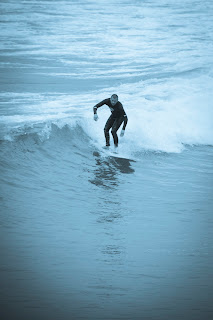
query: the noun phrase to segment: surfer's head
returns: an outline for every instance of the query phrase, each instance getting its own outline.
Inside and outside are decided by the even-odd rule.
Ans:
[[[113,106],[118,102],[118,98],[117,94],[113,94],[110,99],[111,103]]]

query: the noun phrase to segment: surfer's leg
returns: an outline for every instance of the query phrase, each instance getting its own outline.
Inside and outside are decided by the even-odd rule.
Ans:
[[[114,120],[112,117],[113,116],[110,116],[107,121],[104,128],[104,132],[106,141],[106,146],[110,146],[110,140],[109,131],[113,124]]]
[[[115,120],[112,126],[112,131],[111,131],[113,136],[114,142],[114,144],[117,148],[118,144],[118,140],[117,131],[121,125],[124,119],[123,120],[123,115],[122,117],[115,119]]]

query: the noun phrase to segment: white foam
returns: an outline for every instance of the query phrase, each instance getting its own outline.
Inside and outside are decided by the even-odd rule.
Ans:
[[[143,149],[158,150],[168,152],[181,152],[184,148],[184,144],[194,145],[198,144],[213,145],[213,110],[212,106],[213,96],[209,89],[212,79],[203,75],[203,79],[196,80],[184,79],[174,79],[161,83],[157,82],[152,84],[148,83],[127,84],[119,86],[116,91],[119,95],[120,99],[123,103],[129,119],[126,130],[125,137],[120,139],[121,145],[131,153]],[[96,122],[93,121],[91,111],[88,110],[86,114],[88,119],[84,125],[87,129],[88,134],[93,140],[98,142],[100,146],[105,144],[103,130],[105,122],[110,114],[107,107],[104,106],[98,110],[99,120]]]

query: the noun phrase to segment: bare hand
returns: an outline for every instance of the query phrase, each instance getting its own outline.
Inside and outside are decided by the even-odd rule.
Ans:
[[[126,130],[122,129],[120,135],[122,138],[124,135],[125,131]]]
[[[97,121],[98,119],[98,115],[96,114],[94,114],[94,120]]]

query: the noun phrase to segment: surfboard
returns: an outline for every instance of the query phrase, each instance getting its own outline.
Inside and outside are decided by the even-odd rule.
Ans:
[[[129,161],[136,162],[134,159],[131,159],[121,152],[120,153],[119,147],[117,148],[112,147],[108,147],[104,146],[103,148],[102,146],[101,154],[105,155],[103,156],[112,157],[118,159],[124,159]]]

